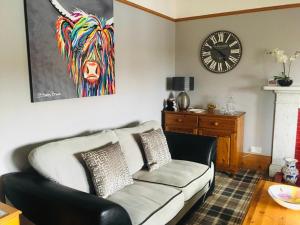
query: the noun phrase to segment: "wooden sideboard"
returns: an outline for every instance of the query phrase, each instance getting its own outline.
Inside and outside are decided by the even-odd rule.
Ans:
[[[245,112],[238,112],[234,115],[224,115],[217,111],[213,113],[196,113],[183,111],[177,112],[167,111],[163,111],[162,124],[165,131],[188,133],[196,135],[213,136],[218,137],[217,146],[217,159],[216,164],[217,170],[233,173],[238,172],[239,166],[240,154],[242,153],[243,149],[244,121]]]

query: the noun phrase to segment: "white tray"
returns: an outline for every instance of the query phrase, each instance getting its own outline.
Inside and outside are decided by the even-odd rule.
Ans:
[[[6,212],[2,210],[0,210],[0,218],[8,214],[6,213],[8,212]]]

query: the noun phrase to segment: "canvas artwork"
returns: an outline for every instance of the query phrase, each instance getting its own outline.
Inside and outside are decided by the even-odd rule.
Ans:
[[[63,99],[96,96],[115,94],[115,66],[113,12],[113,0],[86,0],[82,1],[76,0],[25,0],[25,8],[27,32],[28,52],[32,101],[35,102]]]

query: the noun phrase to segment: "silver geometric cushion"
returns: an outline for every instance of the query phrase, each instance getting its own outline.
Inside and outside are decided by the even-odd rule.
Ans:
[[[131,176],[119,143],[115,143],[99,149],[81,153],[81,155],[85,162],[90,172],[94,185],[95,190],[97,195],[101,197],[105,198],[117,191],[128,185],[133,184],[133,180]]]
[[[156,129],[158,130],[153,130],[145,133],[141,133],[140,135],[145,155],[147,166],[150,171],[152,171],[170,162],[171,161],[171,157],[166,139],[165,135],[161,129]]]

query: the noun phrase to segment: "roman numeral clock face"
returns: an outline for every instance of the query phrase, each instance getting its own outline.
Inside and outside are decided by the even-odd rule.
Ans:
[[[233,69],[239,62],[241,58],[242,54],[242,46],[240,41],[236,35],[231,32],[227,31],[218,31],[209,35],[205,40],[202,45],[200,52],[201,60],[205,68],[212,72],[217,73],[224,73],[229,71]]]

